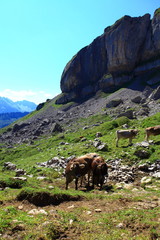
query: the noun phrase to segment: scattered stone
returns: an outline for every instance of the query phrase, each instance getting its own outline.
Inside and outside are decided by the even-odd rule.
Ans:
[[[62,132],[63,130],[60,124],[56,123],[53,123],[50,129],[51,133],[58,132]]]
[[[18,177],[22,175],[26,175],[26,171],[22,169],[17,169],[15,170],[16,176],[17,177]]]
[[[53,222],[50,221],[46,221],[42,223],[42,226],[46,227],[47,226]]]
[[[87,140],[84,136],[82,139],[81,137],[81,142],[83,142]]]
[[[72,205],[66,208],[70,209],[76,207],[74,206],[76,205]]]
[[[135,192],[139,191],[139,189],[137,188],[133,188],[132,191]]]
[[[131,101],[138,104],[141,102],[142,98],[141,96],[137,96],[133,98],[132,97]]]
[[[8,170],[15,170],[16,169],[16,165],[10,162],[5,162],[4,164],[4,168]]]
[[[123,188],[126,189],[130,190],[133,189],[133,184],[129,183],[130,184],[124,184]]]
[[[88,215],[91,215],[93,213],[90,211],[86,211],[87,216]]]
[[[157,87],[157,88],[153,93],[151,97],[152,99],[156,100],[160,98],[160,86]]]
[[[145,150],[146,149],[139,149],[135,151],[134,154],[135,155],[141,159],[145,159],[150,157],[150,152]]]
[[[153,174],[152,173],[152,177],[160,179],[160,172],[157,172]]]
[[[85,130],[89,128],[89,126],[85,126],[84,128],[83,126],[83,130]]]
[[[100,209],[95,209],[95,212],[102,212],[102,210]]]
[[[27,178],[25,177],[14,177],[12,178],[16,180],[27,181]]]
[[[36,180],[43,180],[47,178],[44,176],[40,176],[36,178],[38,179]]]
[[[19,205],[18,208],[20,210],[22,210],[24,206],[23,205]]]
[[[152,178],[147,176],[143,177],[141,180],[141,184],[147,184],[152,183]]]
[[[54,190],[54,186],[48,186],[48,189],[52,190],[53,188]]]
[[[133,119],[134,117],[133,110],[129,110],[131,109],[127,110],[121,113],[116,117],[118,118],[124,116],[130,119]]]
[[[120,228],[124,228],[124,224],[122,223],[120,223],[115,227]]]
[[[73,219],[70,219],[69,222],[70,226],[73,222]]]
[[[109,164],[110,165],[113,167],[109,168],[109,174],[108,179],[112,181],[117,181],[115,182],[122,183],[123,181],[123,184],[126,183],[132,183],[134,180],[135,179],[134,174],[134,168],[132,167],[121,165],[121,159],[117,159],[110,161]],[[116,186],[120,189],[123,188],[123,185],[122,186],[118,186],[118,185]]]
[[[99,140],[97,140],[93,142],[93,146],[96,148],[101,145],[101,141]]]
[[[148,172],[149,170],[149,165],[146,163],[139,165],[138,168],[141,172],[142,171]]]
[[[53,168],[57,170],[58,171],[63,168],[63,170],[66,166],[68,161],[74,158],[76,156],[71,156],[67,158],[61,157],[54,157],[51,159],[45,162],[39,163],[36,164],[41,167]]]
[[[28,214],[31,215],[38,215],[39,214],[48,215],[48,214],[45,210],[41,209],[40,210],[36,209],[33,209],[29,211]]]
[[[122,103],[123,103],[122,99],[115,99],[113,100],[112,100],[106,104],[106,107],[109,108],[116,107]]]
[[[59,145],[65,145],[67,143],[63,142],[60,142]]]
[[[102,133],[101,132],[97,132],[96,135],[97,138],[102,137]]]
[[[146,141],[143,141],[139,143],[135,143],[134,146],[137,147],[139,146],[148,148],[148,147],[152,144]]]
[[[98,146],[97,149],[97,150],[102,151],[108,151],[108,147],[107,144],[102,144]]]
[[[129,125],[128,124],[124,124],[121,126],[125,129],[128,129],[129,127]]]
[[[147,185],[147,188],[152,190],[156,190],[156,191],[160,189],[156,186],[154,185]]]

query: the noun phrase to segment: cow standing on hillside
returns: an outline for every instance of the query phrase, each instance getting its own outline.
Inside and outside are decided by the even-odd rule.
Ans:
[[[129,145],[132,145],[132,139],[135,138],[138,133],[138,130],[136,129],[130,129],[126,130],[117,130],[116,133],[117,137],[116,142],[116,147],[118,147],[119,138],[120,139],[122,138],[127,139],[128,137],[129,141]]]
[[[151,135],[155,136],[160,134],[160,125],[156,125],[158,126],[150,127],[149,127],[145,129],[146,133],[146,135],[145,140],[148,141],[148,140]]]
[[[93,161],[91,165],[92,173],[93,174],[92,177],[92,187],[94,188],[95,183],[98,186],[100,183],[100,191],[102,188],[104,183],[105,177],[108,177],[108,167],[105,161],[102,157],[96,157]]]
[[[74,180],[75,178],[75,188],[77,191],[78,187],[78,181],[80,177],[82,182],[82,177],[88,174],[88,186],[89,184],[89,180],[91,171],[91,167],[92,161],[93,161],[95,157],[99,156],[98,154],[94,153],[90,153],[85,155],[84,155],[73,159],[69,161],[66,167],[65,173],[66,179],[66,189],[68,189],[68,184]]]

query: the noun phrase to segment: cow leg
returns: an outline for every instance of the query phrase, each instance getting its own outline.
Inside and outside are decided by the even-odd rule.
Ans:
[[[78,190],[78,178],[76,178],[75,181],[75,190]]]
[[[89,182],[91,173],[91,172],[89,169],[88,174],[88,188],[90,184]]]
[[[116,140],[116,147],[118,147],[118,143],[119,139],[118,137]]]
[[[66,182],[66,190],[68,190],[68,184],[69,184],[67,180]]]
[[[101,179],[100,182],[100,190],[102,190],[103,183],[104,183],[103,179]]]
[[[80,187],[82,187],[84,180],[84,176],[81,176],[80,183]]]
[[[149,137],[149,135],[146,131],[146,135],[145,140],[148,141]]]
[[[132,144],[132,138],[129,138],[129,146],[133,145]]]
[[[95,180],[95,176],[93,172],[92,179],[92,187],[94,190]]]

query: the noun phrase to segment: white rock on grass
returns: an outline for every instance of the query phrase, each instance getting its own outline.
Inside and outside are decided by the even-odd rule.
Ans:
[[[156,178],[160,179],[160,172],[157,172],[152,175],[155,179]]]
[[[152,182],[152,178],[150,177],[145,176],[145,178],[144,176],[141,180],[141,184],[146,183],[144,184],[148,184]]]
[[[45,210],[41,209],[40,210],[36,209],[33,209],[29,211],[28,214],[31,215],[38,215],[39,214],[48,215],[48,214]]]

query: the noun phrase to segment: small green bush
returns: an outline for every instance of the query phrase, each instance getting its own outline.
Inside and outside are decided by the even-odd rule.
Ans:
[[[118,118],[117,117],[116,121],[119,127],[120,126],[121,126],[125,124],[129,124],[130,122],[130,121],[127,117],[123,116]]]

